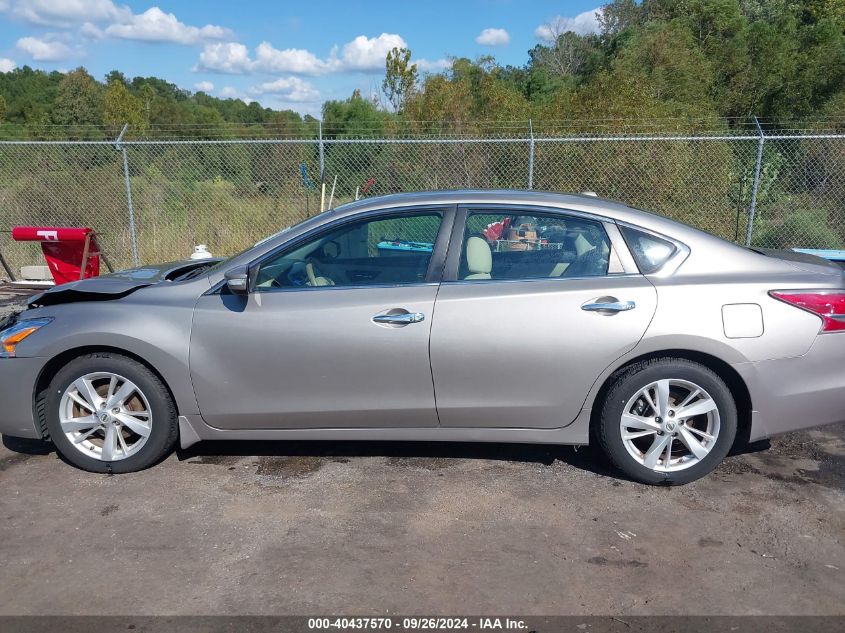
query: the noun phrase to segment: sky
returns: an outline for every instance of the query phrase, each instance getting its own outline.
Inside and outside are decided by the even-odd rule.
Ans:
[[[82,65],[100,80],[113,68],[128,76],[157,76],[192,91],[203,91],[214,96],[256,100],[265,106],[318,116],[324,100],[346,98],[357,88],[366,96],[380,90],[386,53],[394,46],[409,47],[421,72],[438,72],[448,65],[449,57],[475,57],[491,54],[502,64],[524,65],[528,50],[554,33],[569,30],[584,33],[597,30],[596,10],[599,0],[550,1],[546,0],[343,0],[303,1],[161,0],[120,2],[113,0],[0,0],[0,73],[26,65],[39,69],[67,71]]]

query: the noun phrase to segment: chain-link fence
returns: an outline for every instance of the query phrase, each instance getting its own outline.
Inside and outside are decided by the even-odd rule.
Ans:
[[[215,255],[233,254],[268,234],[320,211],[322,182],[333,207],[359,197],[406,191],[466,188],[510,188],[561,191],[589,191],[683,221],[738,243],[772,247],[841,248],[845,239],[845,134],[766,135],[759,127],[756,134],[681,136],[543,136],[530,134],[492,138],[354,138],[177,140],[47,141],[0,141],[0,251],[13,269],[42,261],[36,244],[12,243],[9,232],[14,225],[91,226],[97,231],[103,249],[117,267],[186,258],[196,244],[205,243]]]

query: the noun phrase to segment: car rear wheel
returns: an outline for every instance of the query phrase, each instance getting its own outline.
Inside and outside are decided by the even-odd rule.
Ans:
[[[178,433],[176,409],[168,390],[162,382],[150,369],[133,359],[115,353],[95,353],[76,358],[60,370],[51,382],[46,395],[45,412],[48,431],[58,451],[66,460],[83,469],[94,472],[125,473],[143,469],[159,461],[174,448]]]
[[[599,444],[613,465],[636,481],[651,484],[684,484],[695,480],[711,472],[730,450],[737,432],[737,417],[736,406],[730,390],[722,379],[709,368],[685,359],[663,358],[637,363],[619,372],[609,390],[603,404],[596,434]]]

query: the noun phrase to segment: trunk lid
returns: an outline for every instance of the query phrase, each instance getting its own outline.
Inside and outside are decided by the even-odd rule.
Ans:
[[[786,262],[795,268],[807,272],[823,274],[833,276],[839,278],[841,282],[845,282],[844,276],[845,272],[837,263],[809,253],[783,249],[753,248],[752,250],[763,255],[781,260]]]

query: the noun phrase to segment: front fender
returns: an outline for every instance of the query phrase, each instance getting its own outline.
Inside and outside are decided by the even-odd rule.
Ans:
[[[53,306],[26,311],[25,318],[47,316],[55,320],[22,342],[17,349],[19,357],[39,357],[45,359],[54,359],[78,350],[82,353],[95,348],[122,351],[141,359],[160,375],[173,394],[179,412],[183,415],[191,415],[199,412],[188,368],[190,336],[193,308],[193,302],[189,305],[179,303],[148,305],[129,300],[135,295],[112,302],[82,302]]]

